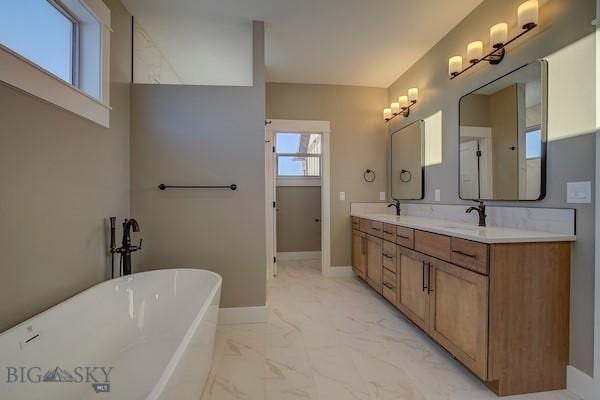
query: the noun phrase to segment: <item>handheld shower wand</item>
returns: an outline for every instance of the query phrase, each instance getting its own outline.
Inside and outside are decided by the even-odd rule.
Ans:
[[[116,217],[111,217],[109,218],[110,224],[110,243],[111,265],[111,278],[114,278],[114,257],[116,241]]]

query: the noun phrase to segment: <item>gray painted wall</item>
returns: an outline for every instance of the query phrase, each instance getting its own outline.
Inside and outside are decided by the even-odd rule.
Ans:
[[[368,202],[379,201],[379,192],[387,192],[386,176],[387,160],[385,151],[389,138],[386,134],[385,125],[382,119],[382,111],[387,103],[387,90],[381,88],[329,85],[321,85],[278,83],[267,83],[267,116],[272,119],[317,120],[331,121],[330,162],[331,190],[331,266],[351,266],[351,235],[350,206],[351,202]],[[363,178],[363,172],[367,169],[376,170],[377,178],[374,183],[366,183]],[[340,201],[338,194],[342,191],[346,193],[346,201]]]
[[[470,41],[486,37],[489,27],[499,21],[508,21],[513,33],[516,20],[516,9],[522,0],[486,0],[394,83],[389,90],[389,101],[406,92],[409,87],[418,86],[421,90],[421,100],[408,119],[395,121],[389,127],[391,132],[419,118],[424,118],[438,111],[443,110],[443,164],[426,168],[426,196],[423,203],[434,202],[434,189],[441,189],[441,202],[448,204],[467,204],[458,199],[458,101],[461,96],[506,73],[524,64],[546,56],[593,32],[593,28],[590,23],[595,14],[595,0],[547,0],[540,10],[540,27],[508,49],[506,60],[498,66],[480,65],[468,73],[452,81],[447,76],[448,58],[455,54],[464,54],[466,46]],[[546,199],[539,202],[515,203],[494,203],[514,206],[551,207],[573,207],[577,209],[577,241],[572,248],[571,332],[570,361],[573,366],[589,374],[593,371],[594,267],[594,205],[574,205],[566,203],[566,181],[595,181],[595,136],[591,134],[550,142],[548,149],[548,183]],[[549,74],[553,75],[553,64],[549,63]],[[561,109],[564,118],[571,117]]]
[[[321,186],[280,186],[276,188],[277,210],[277,252],[302,252],[321,251]]]
[[[134,85],[132,93],[131,136],[131,212],[141,223],[145,248],[135,259],[134,271],[185,266],[213,270],[223,276],[222,307],[263,306],[266,300],[266,258],[264,140],[265,97],[264,58],[264,23],[255,22],[253,32],[254,64],[254,87],[189,86],[179,85]],[[160,191],[156,188],[159,183],[189,185],[217,185],[235,183],[239,185],[238,191],[222,190],[182,190]]]
[[[104,0],[112,12],[110,103],[111,107],[110,130],[9,87],[0,85],[0,180],[3,186],[0,204],[0,219],[3,227],[0,231],[0,252],[3,258],[0,267],[0,331],[7,329],[79,292],[104,280],[109,276],[106,239],[105,218],[109,216],[127,216],[129,211],[129,121],[131,54],[130,30],[131,16],[118,0]]]

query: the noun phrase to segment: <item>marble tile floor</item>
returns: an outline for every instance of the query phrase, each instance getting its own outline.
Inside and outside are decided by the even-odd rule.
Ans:
[[[407,320],[392,306],[357,278],[322,278],[318,261],[281,261],[278,277],[268,282],[268,323],[237,325],[223,325],[218,327],[213,365],[202,400],[381,400],[394,399],[417,400],[477,400],[498,399],[495,395],[469,373],[447,353]],[[564,391],[558,391],[502,398],[509,400],[579,400],[576,396]]]

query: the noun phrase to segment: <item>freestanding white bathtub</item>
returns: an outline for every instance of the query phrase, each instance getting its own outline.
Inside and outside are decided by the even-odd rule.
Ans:
[[[89,289],[7,331],[0,335],[0,400],[24,399],[72,399],[175,400],[200,399],[210,369],[220,300],[221,277],[213,272],[194,269],[173,269],[140,273],[107,281]]]

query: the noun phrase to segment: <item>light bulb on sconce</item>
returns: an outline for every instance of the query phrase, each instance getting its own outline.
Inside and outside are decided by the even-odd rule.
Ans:
[[[475,63],[479,61],[479,59],[481,59],[483,55],[483,45],[482,41],[476,41],[469,43],[467,49],[467,57],[470,63]]]
[[[400,96],[398,100],[399,105],[402,110],[406,109],[408,107],[409,103],[409,101],[408,96]]]
[[[408,91],[408,101],[413,104],[415,104],[417,101],[419,96],[419,92],[418,88],[410,88]]]
[[[518,25],[522,27],[522,29],[527,30],[534,28],[538,24],[539,16],[539,7],[538,0],[530,0],[521,4],[518,8]]]
[[[396,115],[400,113],[400,104],[397,102],[393,102],[391,105],[391,113],[394,115]]]
[[[384,120],[389,121],[392,117],[392,109],[390,108],[385,108],[383,112],[383,114]]]
[[[454,56],[449,59],[449,75],[451,76],[455,76],[459,74],[462,69],[462,67],[463,61],[462,56]]]
[[[508,40],[508,23],[500,23],[495,25],[490,28],[490,42],[494,48],[499,48],[503,47]]]

